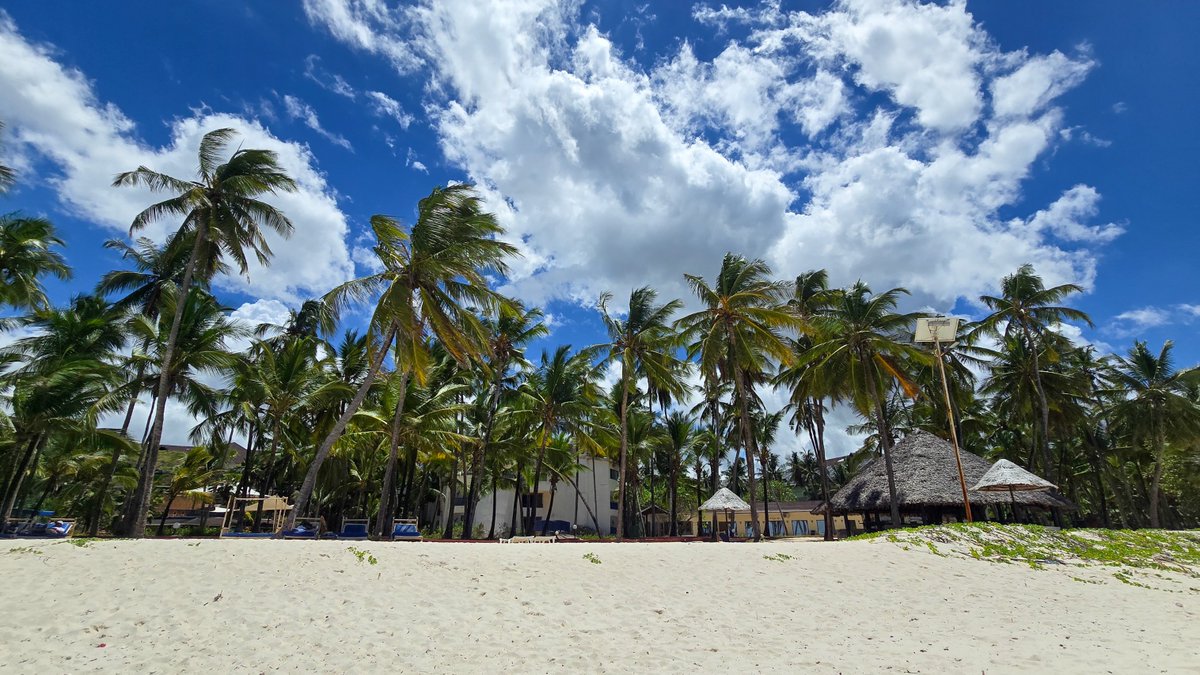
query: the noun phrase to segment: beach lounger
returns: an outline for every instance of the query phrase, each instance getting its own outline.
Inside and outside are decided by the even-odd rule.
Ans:
[[[421,541],[422,537],[418,528],[418,521],[415,519],[394,519],[393,524],[392,538],[396,540]]]
[[[500,543],[554,543],[558,540],[556,536],[519,536],[506,539],[500,539]]]
[[[367,540],[369,533],[369,519],[343,519],[341,531],[336,534],[339,539],[356,540]]]

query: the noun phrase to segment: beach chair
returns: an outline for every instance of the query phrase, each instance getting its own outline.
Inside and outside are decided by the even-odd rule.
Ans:
[[[417,519],[394,519],[393,524],[392,536],[394,540],[421,541],[422,537],[418,527],[418,523]]]
[[[71,536],[75,528],[76,519],[60,518],[55,521],[61,521],[65,527],[65,531],[60,533],[53,531],[49,528],[50,523],[43,523],[32,526],[34,528],[19,536],[36,536],[50,538],[66,538]]]
[[[362,519],[343,519],[341,531],[337,533],[338,539],[355,540],[367,540],[369,533],[369,519],[364,518]]]

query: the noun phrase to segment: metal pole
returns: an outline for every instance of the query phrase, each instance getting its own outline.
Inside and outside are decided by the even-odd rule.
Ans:
[[[946,404],[946,408],[952,442],[954,449],[965,513],[967,523],[973,522],[972,510],[969,500],[962,466],[957,433],[943,360],[943,355],[935,329],[934,334],[935,350]]]

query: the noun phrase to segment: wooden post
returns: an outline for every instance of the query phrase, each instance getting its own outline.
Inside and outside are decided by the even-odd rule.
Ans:
[[[954,450],[964,507],[966,522],[973,523],[972,511],[969,499],[963,471],[956,428],[946,375],[944,369],[943,354],[935,332],[935,351],[945,399],[952,443]]]

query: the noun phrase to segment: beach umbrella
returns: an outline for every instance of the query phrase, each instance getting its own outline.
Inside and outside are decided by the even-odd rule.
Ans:
[[[1014,507],[1016,503],[1015,498],[1015,491],[1043,491],[1055,489],[1057,486],[1028,471],[1008,460],[1000,459],[992,466],[972,489],[979,491],[999,492],[1008,491]]]
[[[727,488],[722,488],[699,507],[699,511],[725,511],[727,516],[727,521],[732,522],[732,512],[737,511],[746,511],[750,510],[750,505],[733,492]]]

